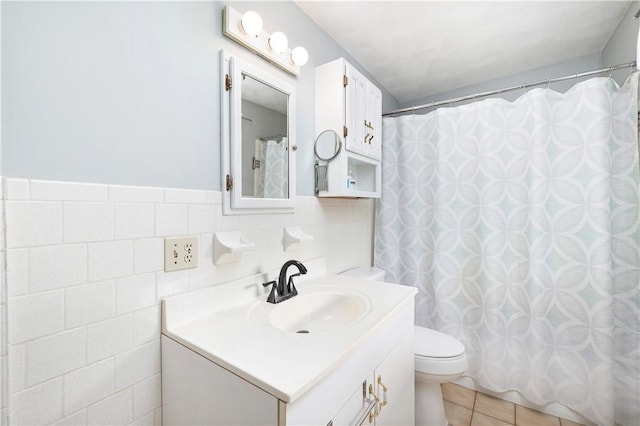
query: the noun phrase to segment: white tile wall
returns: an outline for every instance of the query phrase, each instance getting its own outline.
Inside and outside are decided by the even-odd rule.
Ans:
[[[87,246],[83,244],[75,244],[71,245],[60,245],[37,247],[29,249],[28,273],[29,275],[29,289],[30,293],[35,293],[48,290],[67,287],[73,285],[85,283],[87,274]]]
[[[118,239],[126,239],[150,237],[154,236],[155,221],[154,220],[154,205],[147,203],[116,203],[115,210],[115,237]]]
[[[113,239],[114,227],[114,208],[113,203],[108,203],[68,202],[63,204],[63,241],[66,243],[96,241],[101,241]]]
[[[8,252],[6,256],[6,279],[13,283],[10,289],[6,289],[6,285],[2,287],[8,291],[6,296],[16,296],[28,293],[28,268],[29,264],[28,249],[15,249]],[[3,273],[3,280],[5,277]]]
[[[90,363],[112,356],[123,351],[128,350],[132,347],[132,315],[125,315],[93,324],[87,327],[87,361]]]
[[[54,424],[57,426],[73,426],[84,425],[88,424],[87,421],[87,410],[85,409],[77,412],[70,416],[66,417],[59,421]]]
[[[118,240],[98,243],[90,243],[88,246],[88,278],[90,281],[110,279],[129,276],[133,274],[133,240]]]
[[[7,373],[7,379],[3,382],[8,385],[8,395],[12,395],[25,389],[26,365],[26,352],[25,345],[11,345],[11,349],[8,355],[8,365],[11,366]]]
[[[26,370],[26,385],[31,386],[62,375],[63,374],[86,366],[86,333],[84,329],[78,328],[73,330],[60,333],[40,339],[31,341],[26,344],[26,358],[28,362]]]
[[[38,246],[48,244],[57,244],[62,243],[62,203],[13,201],[7,200],[5,202],[7,250],[19,247]]]
[[[87,406],[113,394],[115,387],[115,365],[114,358],[109,358],[76,370],[68,374],[63,377],[63,411],[65,415],[77,412]]]
[[[4,207],[6,215],[6,244],[0,244],[7,261],[0,312],[7,311],[9,320],[0,331],[8,343],[1,354],[5,370],[2,374],[2,412],[9,412],[9,424],[161,424],[160,301],[163,296],[205,287],[251,274],[256,270],[274,269],[290,258],[304,260],[325,256],[330,270],[338,272],[351,267],[370,263],[372,247],[373,200],[338,200],[297,197],[296,214],[241,216],[222,216],[220,192],[44,181],[4,178]],[[164,236],[197,235],[200,243],[199,266],[194,269],[167,273],[163,271]],[[213,232],[239,229],[245,237],[256,244],[256,250],[235,263],[213,266]],[[283,226],[299,225],[315,239],[292,252],[284,252],[282,245]]]
[[[161,404],[161,375],[158,374],[140,382],[134,386],[134,401],[133,405],[134,409],[134,418],[142,417],[149,413],[153,414],[153,410]]]
[[[28,340],[53,334],[64,330],[64,289],[51,292],[30,294],[13,298],[8,298],[8,340],[9,344],[24,342]],[[8,281],[7,285],[11,285]]]
[[[8,274],[5,263],[6,255],[6,248],[4,212],[4,198],[5,190],[4,185],[0,185],[0,426],[8,424],[6,417],[7,413],[7,397],[9,393],[8,382],[8,371],[7,367],[8,361],[7,324],[7,308],[6,301],[8,296],[6,285],[6,278]],[[23,264],[13,265],[19,269],[14,275],[19,283],[27,284],[24,276],[25,270],[19,268],[23,268],[27,265]],[[20,188],[15,188],[17,195],[21,193]]]
[[[125,425],[133,422],[133,389],[127,388],[88,407],[87,413],[88,417],[88,424],[93,425]]]
[[[10,395],[9,408],[10,411],[8,423],[12,425],[39,425],[50,424],[62,418],[62,405],[63,395],[62,378],[59,377],[49,381],[29,388],[20,392]],[[9,378],[11,381],[11,374]]]
[[[115,281],[106,281],[71,287],[65,293],[65,328],[69,329],[80,326],[111,318],[114,316],[115,308]]]

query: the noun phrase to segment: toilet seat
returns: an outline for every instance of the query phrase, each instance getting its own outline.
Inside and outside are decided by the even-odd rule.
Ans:
[[[454,358],[463,355],[465,351],[464,345],[457,339],[444,333],[434,330],[418,326],[415,326],[415,339],[414,352],[416,357],[439,358]]]
[[[437,376],[460,375],[468,368],[468,362],[465,353],[464,345],[457,339],[446,334],[427,328],[415,326],[415,343],[414,350],[415,372],[420,373]]]

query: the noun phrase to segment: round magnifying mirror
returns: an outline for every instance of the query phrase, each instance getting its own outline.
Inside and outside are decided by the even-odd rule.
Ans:
[[[314,146],[314,153],[317,158],[324,161],[331,161],[339,154],[342,144],[340,137],[334,130],[325,130],[317,136]]]

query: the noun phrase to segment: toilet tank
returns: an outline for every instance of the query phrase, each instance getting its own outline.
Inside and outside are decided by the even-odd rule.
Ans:
[[[373,281],[384,281],[385,277],[385,271],[381,269],[374,267],[368,267],[359,267],[348,270],[341,273],[341,275],[353,276],[354,277],[361,278]]]

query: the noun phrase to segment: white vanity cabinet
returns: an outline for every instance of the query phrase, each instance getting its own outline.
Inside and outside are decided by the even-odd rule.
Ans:
[[[332,421],[333,426],[368,425],[414,425],[414,370],[413,303],[410,303],[362,347],[349,357],[321,382],[298,400],[284,406],[286,413],[286,424],[299,425],[325,425]],[[382,384],[388,389],[385,393]]]
[[[274,331],[268,327],[241,323],[256,303],[223,309],[220,314],[206,314],[204,308],[191,308],[193,302],[211,306],[224,293],[224,289],[206,289],[190,296],[174,296],[171,303],[163,302],[162,377],[163,422],[167,424],[256,425],[410,425],[414,423],[413,300],[415,289],[367,281],[365,285],[372,289],[369,316],[346,329],[334,332],[302,334]],[[347,283],[342,276],[331,276],[330,280],[338,285]],[[169,309],[185,311],[189,314],[167,315]],[[255,331],[263,335],[252,339],[241,338]],[[300,294],[305,291],[304,285],[298,285]],[[234,321],[238,326],[229,327]]]
[[[315,68],[315,136],[326,130],[333,130],[343,138],[344,144],[338,156],[327,164],[328,189],[318,191],[318,197],[359,197],[380,198],[380,167],[382,140],[382,98],[380,90],[346,60],[341,58]]]
[[[414,366],[413,362],[414,350],[413,330],[409,330],[384,359],[367,378],[333,419],[333,426],[344,426],[357,424],[386,426],[401,425],[411,425],[415,424],[414,407],[415,396],[414,391]],[[357,410],[358,415],[352,415]],[[371,409],[369,404],[374,404]]]

